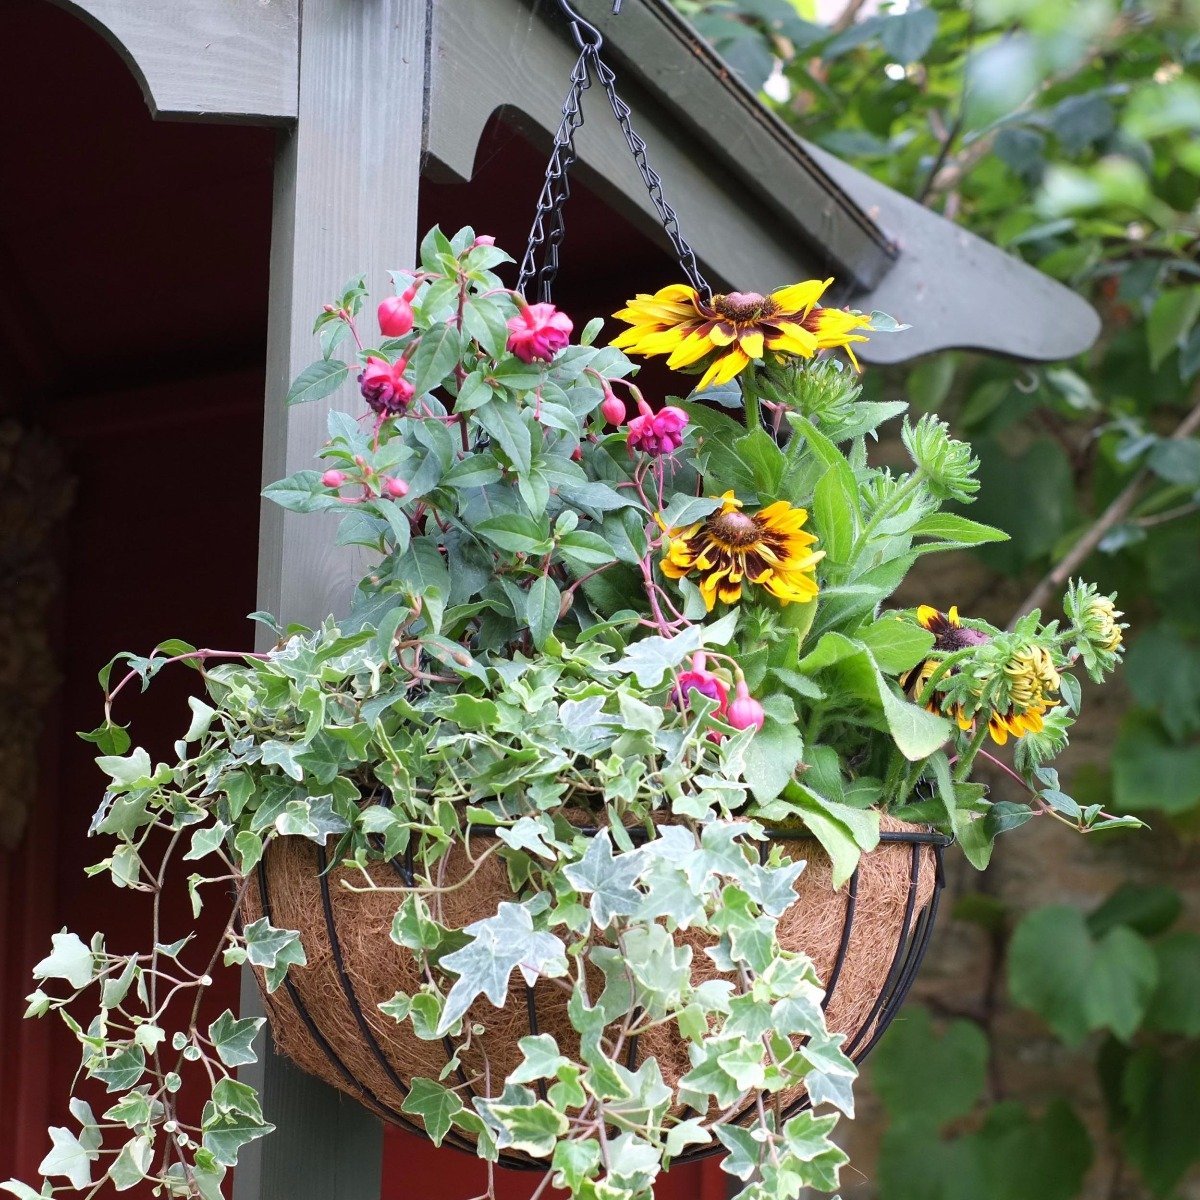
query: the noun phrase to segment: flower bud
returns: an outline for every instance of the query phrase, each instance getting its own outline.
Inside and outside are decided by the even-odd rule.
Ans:
[[[494,236],[488,235],[478,235],[473,242],[473,247],[488,246],[494,246],[496,240]]]
[[[344,472],[332,469],[325,471],[321,478],[322,485],[326,487],[335,489],[340,487],[346,481],[346,476]]]
[[[406,481],[397,477],[385,476],[383,480],[383,486],[386,493],[393,498],[402,498],[408,494],[409,486]]]
[[[756,731],[762,729],[765,722],[765,712],[761,704],[751,696],[743,678],[736,682],[735,699],[729,703],[725,716],[726,721],[733,727],[740,730],[753,727]]]
[[[572,452],[570,457],[572,462],[578,462],[582,461],[582,449],[580,446],[576,446]]]
[[[626,413],[625,404],[610,390],[606,390],[605,396],[600,406],[601,413],[608,423],[615,426],[621,425],[625,421]]]
[[[402,296],[392,296],[383,300],[377,309],[378,322],[381,332],[387,337],[399,337],[408,333],[413,325],[413,314],[409,298]]]

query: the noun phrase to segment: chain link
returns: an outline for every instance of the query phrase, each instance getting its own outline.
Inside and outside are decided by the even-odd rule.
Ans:
[[[632,128],[632,111],[615,89],[616,76],[599,54],[604,41],[600,31],[575,12],[565,0],[558,0],[580,52],[571,74],[571,83],[563,109],[519,274],[517,289],[522,295],[536,278],[538,300],[548,303],[560,264],[560,249],[565,236],[565,206],[570,194],[569,171],[578,158],[574,142],[576,133],[583,124],[582,99],[595,77],[603,89],[681,268],[689,283],[707,298],[711,298],[711,289],[699,268],[696,255],[680,232],[677,214],[664,198],[661,177],[647,162],[645,140]],[[538,251],[542,251],[540,268],[538,264]]]

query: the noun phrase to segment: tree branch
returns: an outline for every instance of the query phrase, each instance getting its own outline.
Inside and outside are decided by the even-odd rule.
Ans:
[[[1092,553],[1109,530],[1126,518],[1144,491],[1152,475],[1148,467],[1142,467],[1057,565],[1043,577],[1019,606],[1008,626],[1010,631],[1025,613],[1035,608],[1042,608],[1052,596],[1063,588],[1068,580]],[[1171,440],[1184,440],[1200,429],[1200,400],[1195,405],[1170,436]]]

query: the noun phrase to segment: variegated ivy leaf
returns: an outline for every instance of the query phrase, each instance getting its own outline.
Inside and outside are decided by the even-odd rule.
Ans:
[[[519,968],[529,985],[541,974],[561,975],[566,969],[564,943],[553,934],[535,929],[529,905],[505,901],[500,903],[495,916],[472,923],[463,930],[472,940],[466,945],[441,959],[441,966],[459,976],[448,994],[437,1028],[438,1035],[444,1035],[458,1022],[478,996],[485,995],[496,1008],[505,1005],[511,971]]]
[[[641,851],[630,851],[614,856],[608,830],[601,830],[590,842],[582,860],[563,868],[564,875],[579,892],[590,893],[590,909],[595,925],[601,929],[607,928],[617,916],[629,916],[641,906],[643,896],[634,886],[647,864]]]

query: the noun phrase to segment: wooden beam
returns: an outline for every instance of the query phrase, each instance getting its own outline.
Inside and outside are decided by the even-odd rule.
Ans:
[[[855,278],[876,279],[892,262],[884,239],[865,218],[850,220],[836,190],[819,186],[786,130],[782,138],[760,105],[755,120],[743,128],[747,109],[714,67],[697,57],[674,25],[648,24],[643,0],[629,0],[610,30],[614,45],[640,57],[619,76],[620,92],[634,110],[634,126],[648,143],[651,162],[664,179],[667,199],[678,213],[684,236],[695,246],[713,286],[766,290],[829,269],[834,257],[855,261]],[[480,136],[494,113],[501,112],[547,150],[557,125],[576,52],[554,7],[544,3],[533,13],[524,0],[437,0],[434,21],[427,148],[431,163],[459,179],[470,179]],[[585,123],[577,138],[580,179],[666,246],[644,184],[603,94],[594,86],[584,97]],[[683,122],[683,101],[669,109],[663,102],[663,78],[670,67],[680,86],[696,91],[692,121]],[[711,119],[727,140],[723,158],[696,138],[696,121]],[[757,155],[751,171],[725,159],[751,146]],[[478,46],[491,48],[487,71],[478,70]],[[648,43],[639,50],[636,40],[644,34]]]
[[[862,359],[883,365],[953,348],[976,350],[1029,361],[1062,361],[1085,351],[1100,332],[1100,317],[1082,296],[1016,258],[814,146],[807,149],[841,188],[858,199],[896,240],[901,252],[896,268],[871,290],[852,296],[857,307],[881,309],[913,327],[897,335],[877,335],[860,349]]]
[[[261,123],[276,123],[294,119],[297,113],[299,0],[50,0],[92,26],[115,48],[138,80],[154,118]]]
[[[329,402],[286,410],[282,402],[291,378],[319,354],[311,329],[314,316],[344,281],[364,269],[376,296],[388,288],[387,269],[413,266],[417,244],[417,199],[423,128],[427,10],[425,0],[304,0],[297,124],[281,136],[273,227],[263,482],[311,465],[324,436]],[[383,1133],[376,1119],[355,1103],[268,1053],[255,1071],[266,1118],[280,1125],[277,1134],[244,1150],[235,1182],[235,1200],[375,1200],[379,1193]],[[264,505],[260,530],[259,606],[289,621],[312,623],[346,608],[357,571],[352,557],[334,547],[333,525]],[[244,1008],[261,1010],[252,981],[243,988]]]

